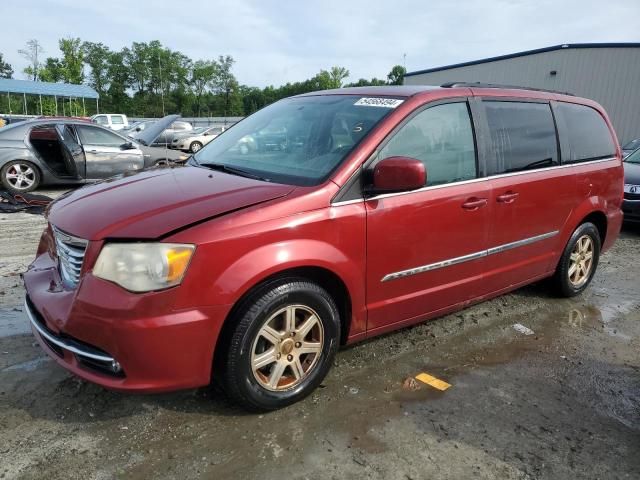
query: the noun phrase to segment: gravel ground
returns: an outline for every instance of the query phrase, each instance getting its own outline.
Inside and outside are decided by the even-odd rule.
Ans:
[[[306,400],[284,410],[263,415],[248,415],[230,405],[221,393],[209,388],[152,396],[117,394],[77,379],[50,361],[27,332],[21,306],[23,292],[19,274],[30,261],[44,223],[41,217],[23,214],[0,215],[0,478],[93,478],[287,478],[462,479],[640,479],[640,285],[638,281],[640,228],[626,228],[614,248],[603,257],[593,284],[582,296],[569,300],[552,298],[544,285],[534,285],[452,315],[343,349],[322,387]],[[404,380],[425,371],[452,384],[445,392]],[[518,322],[534,332],[527,336],[512,327]]]

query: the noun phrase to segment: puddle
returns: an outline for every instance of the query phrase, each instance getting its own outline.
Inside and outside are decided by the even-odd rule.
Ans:
[[[4,309],[0,309],[0,338],[18,335],[30,334],[31,330],[26,314],[22,311],[22,307],[13,307],[15,308]]]

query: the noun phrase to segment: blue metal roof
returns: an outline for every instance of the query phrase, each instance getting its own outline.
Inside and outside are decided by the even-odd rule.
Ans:
[[[10,93],[68,97],[97,99],[100,95],[93,89],[86,85],[81,85],[60,83],[56,83],[8,79],[0,79],[0,93]]]
[[[491,62],[541,53],[558,50],[567,49],[605,48],[640,48],[640,43],[577,43],[575,44],[565,44],[520,52],[471,61],[416,71],[406,73],[404,77],[446,70],[473,65],[481,64]]]

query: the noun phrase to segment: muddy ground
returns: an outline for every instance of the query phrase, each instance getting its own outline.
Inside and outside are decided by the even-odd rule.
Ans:
[[[409,479],[640,479],[640,228],[626,228],[614,248],[604,256],[594,282],[584,295],[571,300],[553,298],[543,285],[534,285],[461,312],[342,350],[323,386],[307,400],[281,411],[263,415],[248,415],[230,405],[221,393],[210,388],[153,396],[120,395],[78,380],[49,360],[28,332],[21,308],[20,272],[32,257],[43,222],[39,216],[0,215],[0,342],[0,478],[92,478],[172,478]],[[404,379],[425,371],[453,384],[445,393],[424,385],[415,391],[403,387]],[[520,333],[512,327],[518,322],[535,332],[531,335]]]

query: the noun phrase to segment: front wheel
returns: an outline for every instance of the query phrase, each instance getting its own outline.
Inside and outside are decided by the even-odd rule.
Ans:
[[[566,297],[572,297],[581,293],[588,287],[595,273],[599,260],[601,245],[601,239],[597,228],[594,224],[587,222],[580,225],[573,233],[565,248],[552,280],[554,288],[559,295]]]
[[[34,190],[39,186],[41,179],[40,173],[37,167],[28,161],[17,160],[11,161],[4,165],[0,171],[0,181],[3,187],[11,193],[16,194],[29,192]]]
[[[281,281],[251,295],[230,321],[235,323],[224,361],[223,376],[223,385],[231,398],[249,410],[265,411],[278,409],[300,400],[312,392],[326,376],[337,351],[340,335],[340,319],[334,300],[325,290],[316,284],[303,279],[290,279]]]
[[[191,143],[190,148],[191,153],[195,153],[202,149],[203,145],[202,143],[198,141],[195,141]]]

